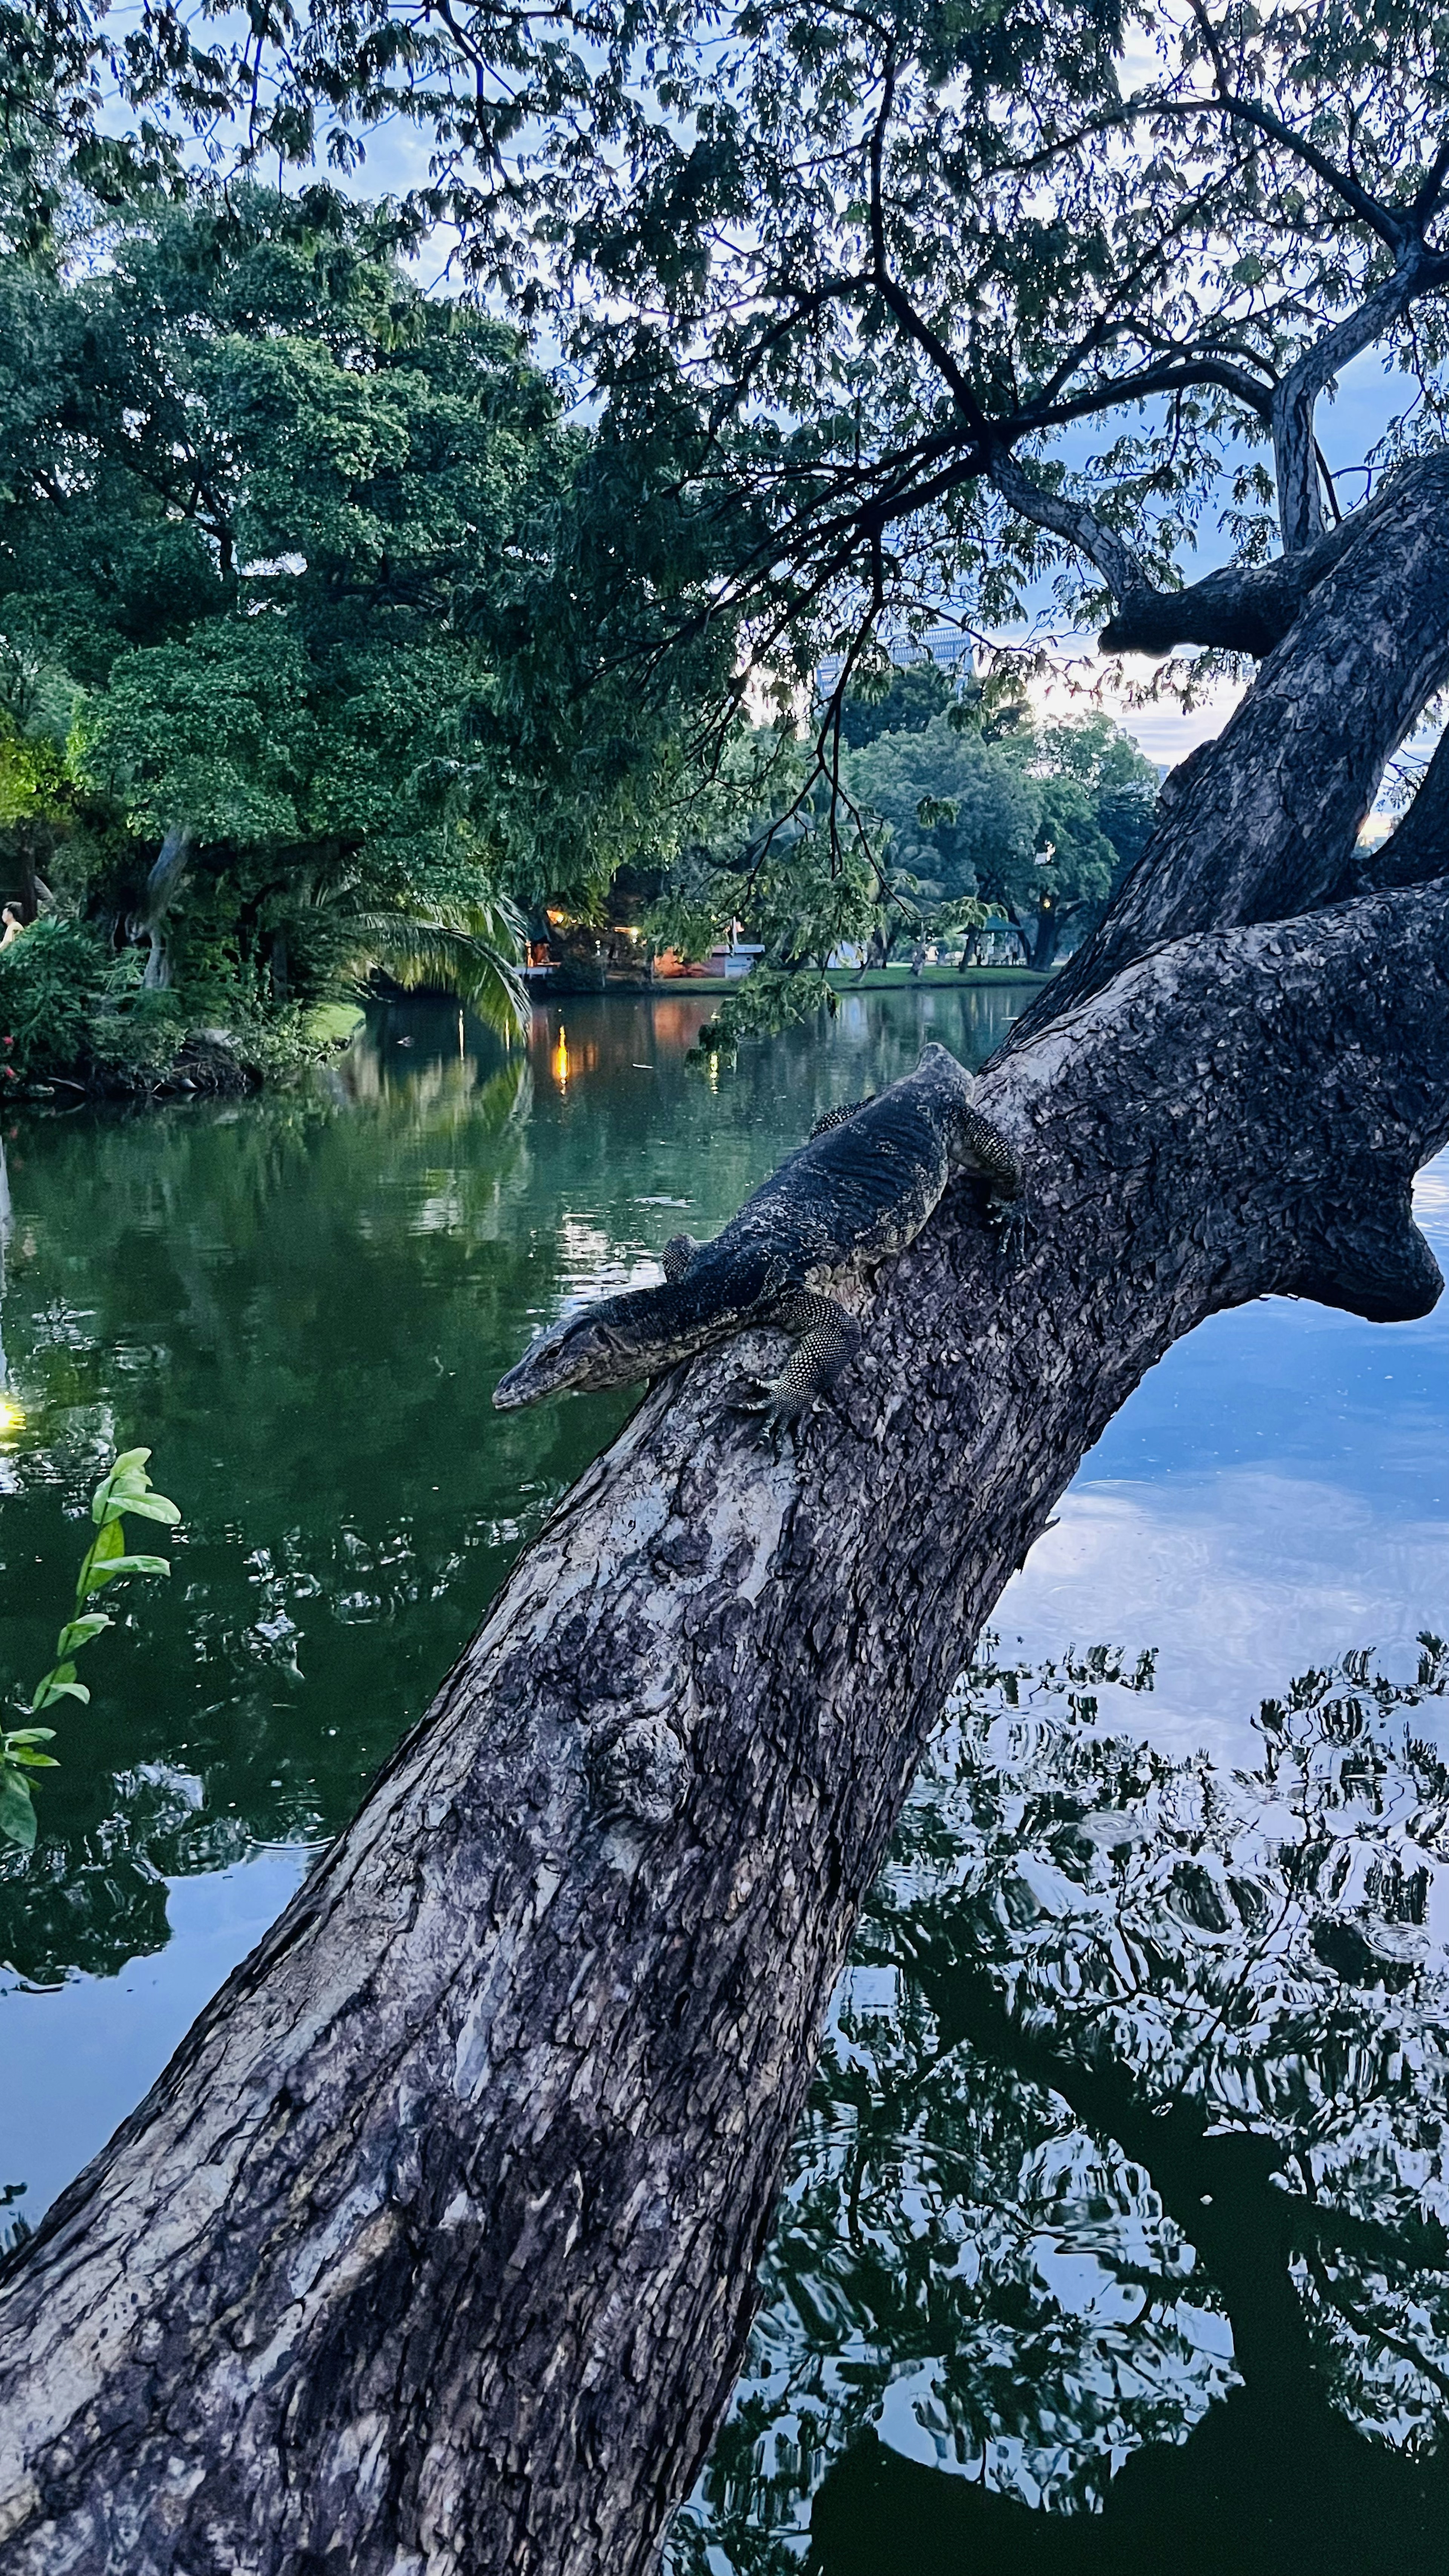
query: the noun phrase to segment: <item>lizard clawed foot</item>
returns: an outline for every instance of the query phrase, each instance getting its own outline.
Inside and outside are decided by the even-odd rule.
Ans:
[[[1030,1237],[1036,1230],[1035,1221],[1024,1202],[995,1201],[988,1210],[988,1222],[996,1235],[998,1252],[1005,1261],[1016,1262],[1024,1256]]]
[[[737,1396],[726,1408],[731,1412],[757,1419],[760,1427],[756,1436],[758,1445],[767,1445],[779,1457],[786,1439],[793,1443],[801,1423],[814,1410],[815,1398],[811,1393],[783,1387],[776,1381],[753,1379],[745,1382],[754,1393]]]

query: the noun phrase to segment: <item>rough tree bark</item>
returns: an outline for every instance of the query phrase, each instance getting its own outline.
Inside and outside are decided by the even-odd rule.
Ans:
[[[1116,969],[1162,940],[1205,928],[1289,917],[1343,901],[1378,874],[1355,840],[1392,753],[1449,674],[1449,455],[1437,452],[1399,473],[1313,557],[1321,565],[1294,623],[1271,653],[1220,738],[1191,756],[1167,781],[1155,831],[1099,929],[1023,1022],[1017,1041],[1087,993],[1102,990]]]
[[[0,2563],[8,2576],[126,2567],[129,2576],[475,2576],[646,2571],[717,2422],[744,2346],[755,2266],[831,1988],[943,1691],[1086,1449],[1171,1341],[1212,1312],[1267,1292],[1311,1295],[1385,1321],[1426,1312],[1442,1282],[1409,1213],[1413,1171],[1449,1137],[1449,833],[1438,829],[1444,779],[1371,886],[1353,839],[1379,767],[1447,664],[1449,467],[1434,464],[1339,552],[1217,747],[1197,758],[1083,972],[983,1079],[983,1104],[1021,1149],[1035,1224],[1024,1254],[1003,1256],[962,1183],[904,1259],[847,1292],[866,1320],[865,1351],[791,1457],[763,1454],[720,1400],[761,1347],[713,1354],[657,1387],[523,1559],[434,1706],[267,1940],[202,2018],[151,2095],[28,2245],[0,2295]]]

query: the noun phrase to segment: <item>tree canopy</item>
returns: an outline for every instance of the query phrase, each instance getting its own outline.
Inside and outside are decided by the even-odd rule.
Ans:
[[[897,864],[950,899],[978,896],[1019,931],[1033,967],[1049,967],[1064,933],[1078,940],[1099,921],[1111,893],[1146,842],[1158,787],[1157,774],[1126,735],[1103,715],[1035,724],[1022,701],[1008,706],[1009,722],[969,722],[975,702],[954,700],[924,723],[882,730],[841,759],[841,776],[853,800],[889,824],[891,855]],[[847,700],[841,725],[855,710]]]
[[[679,579],[672,607],[681,625],[745,609],[756,656],[813,655],[827,634],[860,657],[864,611],[904,622],[944,603],[996,638],[1048,580],[1074,622],[1114,605],[1113,641],[1162,649],[1181,640],[1253,653],[1281,632],[1299,591],[1268,560],[1308,552],[1345,505],[1314,440],[1316,402],[1353,355],[1377,343],[1404,372],[1404,406],[1375,463],[1422,448],[1442,427],[1446,67],[1431,5],[1121,7],[1120,0],[1008,5],[736,8],[721,18],[687,0],[611,0],[587,14],[470,8],[408,13],[384,0],[319,0],[301,23],[257,13],[250,32],[203,47],[175,13],[155,12],[116,64],[135,101],[214,121],[250,150],[354,163],[383,115],[413,118],[437,145],[424,210],[459,227],[475,270],[565,334],[621,433],[653,446],[657,493],[707,517],[714,580]],[[1178,589],[1204,515],[1222,505],[1229,548],[1259,578]]]
[[[72,747],[75,769],[153,849],[174,826],[196,850],[189,900],[175,915],[184,973],[186,937],[266,969],[279,992],[315,993],[338,962],[391,946],[406,969],[409,943],[452,952],[456,980],[485,1008],[506,1008],[508,931],[493,899],[514,849],[499,769],[470,748],[496,718],[497,665],[449,613],[466,578],[476,630],[549,556],[550,517],[565,496],[574,458],[547,381],[525,362],[514,331],[469,307],[427,300],[398,265],[399,228],[387,209],[354,209],[323,190],[296,201],[244,190],[227,202],[162,209],[127,228],[101,272],[65,281],[17,261],[0,281],[6,372],[30,392],[7,416],[0,598],[12,714],[23,722],[76,692]],[[138,890],[128,844],[93,854],[97,899],[159,925],[159,886]],[[183,868],[165,884],[171,911]]]
[[[804,824],[828,787],[827,911],[836,908],[846,840],[839,803],[861,682],[889,683],[888,644],[947,613],[988,657],[1031,654],[1046,628],[1103,617],[1110,649],[1262,656],[1281,636],[1353,535],[1374,477],[1437,440],[1443,421],[1443,80],[1432,9],[1110,5],[736,9],[722,20],[687,0],[609,0],[597,11],[402,10],[382,0],[318,0],[302,19],[256,12],[245,36],[162,9],[114,45],[60,0],[44,40],[131,104],[130,152],[158,171],[198,131],[214,153],[358,171],[382,119],[412,120],[434,149],[405,221],[456,229],[464,269],[526,324],[541,324],[596,411],[550,563],[503,612],[519,677],[511,713],[565,746],[554,777],[585,783],[593,885],[599,884],[599,788],[624,824],[614,858],[654,836],[687,847],[711,827],[680,820],[706,772],[741,794],[725,745],[761,673],[794,719],[821,657],[833,652],[837,678],[790,792]],[[1048,958],[1054,913],[1084,928],[1145,836],[1127,811],[1103,834],[1063,789],[1048,830],[1060,878],[1032,942]],[[1315,434],[1316,405],[1349,359],[1374,345],[1403,376],[1404,403],[1360,473],[1334,479]],[[101,133],[77,70],[67,147],[78,169]],[[792,840],[803,914],[815,915],[804,828]],[[479,584],[474,631],[497,635],[501,603]],[[1198,544],[1231,561],[1188,581]]]

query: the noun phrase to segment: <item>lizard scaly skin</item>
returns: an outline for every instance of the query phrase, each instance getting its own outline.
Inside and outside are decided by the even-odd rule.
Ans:
[[[771,1427],[790,1425],[828,1391],[859,1345],[862,1328],[825,1290],[831,1278],[855,1259],[877,1260],[902,1252],[932,1215],[952,1175],[964,1171],[985,1180],[997,1208],[1020,1199],[1022,1172],[1006,1139],[973,1107],[973,1079],[942,1046],[931,1044],[915,1070],[878,1096],[827,1114],[806,1144],[791,1155],[708,1244],[678,1235],[664,1250],[665,1283],[605,1298],[544,1332],[494,1389],[494,1405],[509,1410],[565,1389],[599,1390],[654,1376],[743,1329],[774,1325],[795,1337],[796,1347],[781,1374],[762,1391]]]

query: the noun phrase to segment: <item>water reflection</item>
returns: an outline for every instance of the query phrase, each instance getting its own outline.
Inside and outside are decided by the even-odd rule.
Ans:
[[[1321,1651],[1446,1596],[1445,1319],[1383,1331],[1281,1303],[1214,1320],[1138,1391],[1012,1595],[1054,1642],[1088,1619],[1146,1616],[1166,1647],[1154,1695],[1084,1669],[1012,1710],[1006,1680],[956,1712],[842,1994],[767,2277],[756,2357],[677,2563],[743,2571],[949,2570],[1360,2569],[1395,2551],[1448,2568],[1438,2443],[1449,2378],[1443,2271],[1442,1852],[1438,1665],[1412,1706],[1340,1673],[1242,1751],[1223,1676],[1258,1674],[1290,1615]],[[34,2216],[140,2095],[203,2000],[281,1906],[315,1841],[335,1831],[466,1638],[520,1544],[629,1407],[628,1393],[496,1416],[493,1379],[567,1302],[648,1275],[670,1233],[710,1233],[825,1106],[878,1087],[913,1062],[927,1028],[979,1059],[1011,1006],[1000,994],[848,996],[827,1043],[802,1030],[703,1076],[684,1065],[710,1001],[576,1001],[547,1009],[512,1055],[441,1007],[387,1012],[321,1082],[269,1101],[29,1118],[13,1137],[3,1342],[27,1423],[0,1453],[0,1654],[8,1681],[43,1669],[73,1581],[84,1503],[107,1452],[143,1440],[185,1512],[172,1586],[134,1604],[66,1730],[33,1862],[0,1861],[0,1950],[38,1991],[0,1993],[0,2189],[23,2180]],[[1156,1610],[1202,1595],[1170,1630]]]
[[[628,1390],[501,1417],[490,1388],[537,1328],[571,1301],[656,1273],[658,1250],[681,1224],[708,1235],[829,1104],[894,1078],[920,1051],[922,996],[849,998],[830,1048],[806,1030],[720,1070],[715,1088],[686,1064],[709,1000],[587,1000],[536,1013],[528,1044],[509,1050],[441,1003],[377,1012],[364,1039],[313,1084],[253,1102],[182,1102],[144,1114],[83,1109],[21,1118],[7,1147],[15,1216],[3,1274],[3,1345],[25,1424],[0,1445],[0,1674],[8,1688],[45,1669],[71,1593],[89,1493],[114,1449],[145,1442],[183,1511],[171,1583],[129,1604],[92,1676],[92,1705],[68,1709],[32,1860],[0,1852],[0,1961],[37,1989],[116,1974],[176,1935],[199,1943],[198,1907],[176,1893],[211,1883],[228,1921],[254,1919],[226,1890],[281,1844],[305,1853],[338,1829],[464,1643],[519,1547],[629,1410]],[[95,2122],[62,2077],[72,2029],[92,2012],[74,1984],[46,1997],[0,1993],[0,2187],[25,2178],[31,2215],[99,2143],[164,2060],[116,2001],[114,2061],[90,2088]],[[978,1058],[990,1049],[1010,1001],[971,990],[948,996],[950,1042]]]
[[[1448,1648],[1426,1638],[1414,1681],[1387,1680],[1365,1655],[1304,1677],[1260,1710],[1253,1768],[1169,1758],[1131,1722],[1152,1673],[1103,1654],[1062,1668],[980,1667],[955,1703],[856,1943],[765,2273],[751,2369],[673,2553],[676,2570],[785,2570],[810,2555],[821,2576],[898,2567],[904,2532],[921,2573],[982,2567],[999,2576],[1176,2568],[1356,2571],[1399,2555],[1433,2569],[1449,2564],[1449,1973]]]

